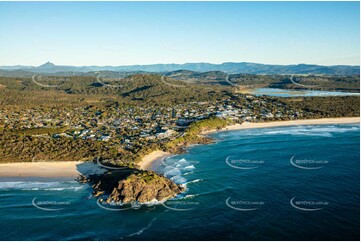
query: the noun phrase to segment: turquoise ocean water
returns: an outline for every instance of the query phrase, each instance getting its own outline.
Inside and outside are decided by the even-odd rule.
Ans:
[[[0,178],[0,240],[7,240],[355,240],[359,240],[360,166],[360,132],[359,125],[315,125],[242,130],[222,132],[210,135],[218,141],[209,145],[197,145],[189,148],[187,153],[165,159],[158,172],[187,187],[187,191],[176,198],[163,204],[156,204],[125,206],[105,206],[90,196],[91,187],[60,178],[51,181],[37,178]]]

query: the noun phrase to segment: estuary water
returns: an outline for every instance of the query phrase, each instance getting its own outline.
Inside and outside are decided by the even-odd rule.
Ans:
[[[360,96],[360,93],[345,92],[329,91],[310,90],[304,89],[306,90],[292,90],[288,89],[270,88],[257,88],[253,90],[249,93],[257,96],[268,95],[266,96],[287,97],[305,97],[320,96],[324,97],[329,96]]]
[[[2,178],[0,182],[0,240],[7,240],[359,240],[360,196],[359,192],[360,152],[360,131],[359,124],[354,125],[321,125],[282,127],[221,132],[210,135],[218,141],[209,145],[198,145],[190,147],[187,153],[165,159],[158,171],[178,183],[186,187],[187,191],[176,198],[163,204],[156,204],[125,206],[105,206],[90,196],[91,188],[87,185],[81,185],[74,181],[58,178],[50,181],[36,178]]]

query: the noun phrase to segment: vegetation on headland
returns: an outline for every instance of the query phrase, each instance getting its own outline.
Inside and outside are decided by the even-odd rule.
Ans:
[[[195,122],[189,125],[189,127],[185,131],[184,135],[179,137],[174,140],[167,142],[164,146],[165,150],[172,153],[178,153],[183,151],[188,146],[194,144],[204,144],[212,142],[211,138],[201,135],[205,131],[215,130],[219,130],[229,125],[234,123],[234,121],[220,118],[213,117],[211,118]]]
[[[125,170],[112,170],[100,175],[91,175],[88,177],[80,177],[79,181],[83,183],[91,183],[93,190],[93,195],[96,197],[102,196],[99,201],[104,203],[131,203],[138,202],[142,203],[154,201],[154,200],[161,201],[171,198],[184,191],[184,188],[176,184],[163,176],[150,171],[146,171],[133,169],[127,169]]]

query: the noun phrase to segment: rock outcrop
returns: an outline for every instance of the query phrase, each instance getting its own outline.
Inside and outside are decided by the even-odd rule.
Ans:
[[[173,197],[182,192],[184,188],[176,184],[168,178],[150,171],[146,171],[134,169],[129,169],[125,170],[116,170],[107,172],[101,176],[88,178],[93,185],[93,195],[97,196],[105,194],[109,195],[106,200],[107,203],[115,202],[128,203],[136,202],[143,203],[150,202],[155,200],[159,201],[163,201]]]

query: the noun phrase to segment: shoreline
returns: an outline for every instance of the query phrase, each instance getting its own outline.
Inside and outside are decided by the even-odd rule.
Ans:
[[[143,157],[141,162],[138,164],[140,168],[141,169],[143,170],[156,171],[157,169],[161,164],[163,159],[164,159],[171,156],[172,154],[168,152],[165,152],[160,150],[156,150],[147,155]]]
[[[104,172],[106,170],[92,162],[70,161],[63,161],[53,162],[32,162],[8,163],[0,164],[0,178],[27,178],[31,177],[48,178],[70,178],[75,179],[80,175],[84,175]],[[205,135],[217,132],[248,129],[263,128],[282,127],[300,125],[311,125],[334,124],[345,124],[360,123],[360,117],[351,117],[349,118],[333,118],[311,119],[284,121],[253,123],[247,122],[240,124],[229,125],[219,130],[211,130],[202,132],[201,135]],[[137,163],[141,170],[157,171],[163,160],[164,159],[173,155],[171,153],[157,150],[143,157],[141,162]]]
[[[46,178],[61,178],[76,179],[80,175],[92,174],[101,172],[106,171],[92,162],[72,161],[50,161],[48,162],[26,162],[10,163],[0,164],[0,177],[2,178],[6,177],[8,178],[10,177],[14,179],[19,178],[27,178],[31,177]]]
[[[202,132],[201,135],[205,135],[218,132],[247,129],[263,128],[282,127],[300,125],[311,125],[334,124],[345,124],[360,123],[360,117],[344,117],[342,118],[332,118],[312,119],[294,120],[286,121],[264,122],[258,123],[254,123],[246,122],[242,124],[236,124],[227,126],[219,130],[211,130]],[[158,150],[152,152],[144,157],[143,158],[139,165],[141,169],[146,170],[156,171],[161,164],[162,160],[173,155],[168,152],[160,151],[162,150]]]
[[[250,129],[261,128],[284,127],[290,126],[305,125],[312,125],[335,124],[349,124],[360,123],[360,117],[345,117],[343,118],[333,118],[311,119],[302,119],[298,120],[280,121],[263,122],[257,123],[249,122],[245,122],[241,124],[236,124],[227,126],[219,130],[215,130],[215,129],[207,131],[204,131],[200,134],[204,135],[213,133],[217,132],[237,130]]]

